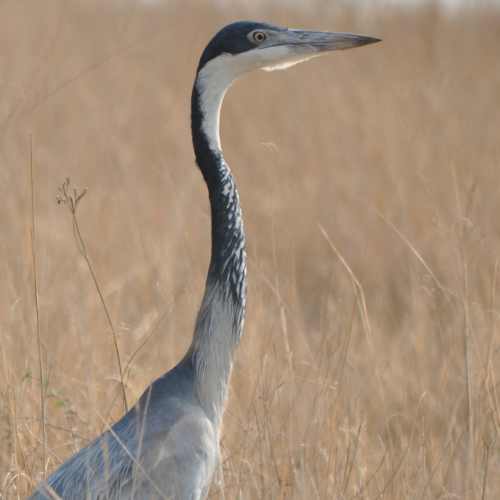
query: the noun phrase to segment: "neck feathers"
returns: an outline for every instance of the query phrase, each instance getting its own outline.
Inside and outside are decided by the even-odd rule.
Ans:
[[[238,193],[231,171],[223,157],[219,137],[219,123],[220,109],[225,92],[232,80],[213,72],[200,69],[195,83],[192,96],[192,134],[196,160],[208,187],[211,212],[212,251],[203,301],[197,318],[193,342],[189,353],[196,371],[196,391],[208,414],[218,421],[222,415],[232,363],[233,352],[242,333],[245,310],[246,286],[246,267],[245,238]]]

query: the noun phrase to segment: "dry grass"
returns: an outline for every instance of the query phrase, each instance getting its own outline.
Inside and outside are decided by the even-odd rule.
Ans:
[[[250,283],[246,331],[236,362],[223,439],[225,499],[491,499],[500,498],[500,322],[499,275],[500,241],[500,12],[474,9],[447,16],[434,7],[412,11],[353,9],[329,2],[309,1],[307,9],[263,6],[217,8],[207,3],[178,0],[147,10],[128,0],[6,1],[0,3],[0,242],[0,496],[22,499],[39,479],[103,429],[106,420],[117,418],[122,411],[115,354],[106,316],[73,235],[71,215],[55,203],[57,188],[66,177],[89,192],[77,209],[81,233],[115,328],[127,377],[127,398],[133,402],[152,379],[171,367],[188,346],[206,272],[209,243],[207,194],[194,164],[189,135],[189,99],[195,63],[208,37],[223,23],[238,18],[257,18],[290,25],[363,32],[384,38],[384,44],[337,54],[284,72],[255,74],[238,83],[225,100],[222,135],[227,157],[238,179],[246,218]],[[45,379],[42,384],[46,408],[47,457],[44,464],[32,269],[29,163],[31,133],[33,144],[39,311]],[[212,498],[222,497],[221,487],[213,486]]]

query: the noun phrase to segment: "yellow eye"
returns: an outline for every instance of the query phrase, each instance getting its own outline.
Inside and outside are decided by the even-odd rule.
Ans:
[[[257,43],[261,43],[265,40],[267,39],[267,34],[261,31],[254,31],[252,34],[252,40]]]

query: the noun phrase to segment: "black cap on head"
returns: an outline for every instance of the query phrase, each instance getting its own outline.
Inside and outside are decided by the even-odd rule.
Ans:
[[[211,39],[204,51],[199,62],[198,71],[208,62],[218,56],[224,53],[231,54],[238,54],[255,48],[256,46],[249,39],[247,35],[254,30],[259,29],[272,29],[278,31],[285,29],[269,24],[260,22],[248,21],[239,21],[230,24],[224,27]]]

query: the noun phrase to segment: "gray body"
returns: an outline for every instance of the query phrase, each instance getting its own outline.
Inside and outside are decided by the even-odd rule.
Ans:
[[[132,409],[107,431],[68,460],[42,484],[30,498],[38,500],[50,498],[106,500],[129,499],[167,499],[200,500],[206,497],[219,460],[219,433],[232,361],[232,352],[237,342],[242,320],[241,309],[229,305],[232,301],[217,284],[212,284],[209,274],[206,292],[198,315],[193,342],[188,352],[178,365],[151,384]],[[229,319],[230,331],[226,331],[221,318]],[[232,340],[220,345],[220,338]]]
[[[373,43],[379,39],[345,33],[334,33],[291,30],[263,23],[237,22],[227,26],[214,36],[203,52],[197,71],[192,95],[191,112],[193,144],[197,162],[208,188],[211,211],[212,249],[204,296],[198,315],[190,348],[178,365],[151,384],[133,408],[107,431],[68,460],[45,481],[40,484],[30,498],[36,500],[51,498],[99,500],[157,499],[200,500],[206,497],[219,460],[219,438],[234,352],[243,331],[246,295],[246,269],[245,238],[238,194],[232,174],[223,157],[219,135],[219,118],[222,101],[226,91],[235,79],[254,69],[283,69],[329,51]]]
[[[206,416],[193,392],[194,371],[188,362],[184,362],[155,382],[131,411],[108,431],[65,463],[50,479],[50,486],[61,498],[77,500],[85,498],[114,500],[171,498],[194,499],[204,498],[208,492],[211,478],[218,460],[218,441],[217,430],[212,421]],[[51,498],[49,489],[33,494],[32,499]]]

